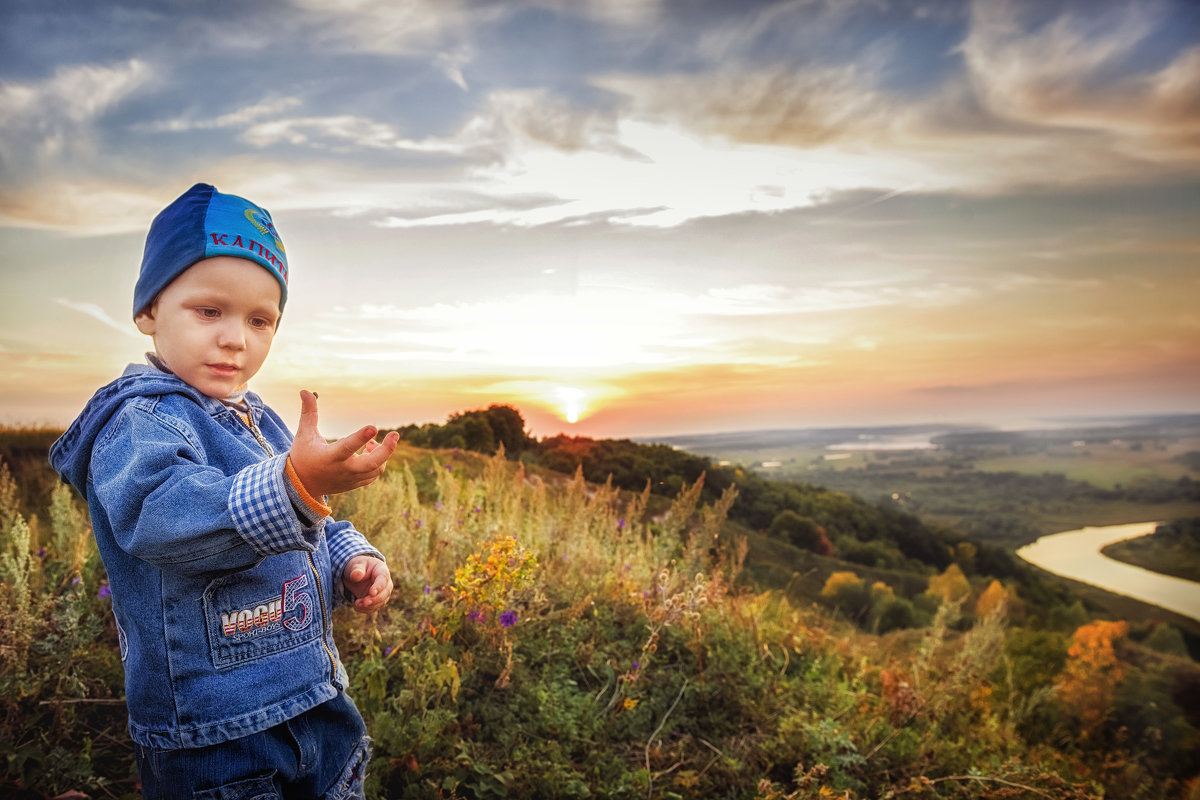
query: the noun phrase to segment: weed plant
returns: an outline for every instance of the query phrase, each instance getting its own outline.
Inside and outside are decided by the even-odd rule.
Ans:
[[[1200,793],[1195,696],[1200,690],[1200,670],[1160,635],[1129,636],[1127,628],[1084,621],[1064,632],[1014,627],[1009,591],[953,578],[953,591],[925,594],[927,626],[882,625],[883,608],[911,613],[884,584],[862,587],[864,610],[858,617],[747,586],[741,575],[747,549],[724,521],[737,496],[732,489],[711,505],[701,505],[703,479],[684,486],[670,504],[558,473],[533,474],[503,457],[411,449],[374,486],[336,498],[336,515],[351,518],[387,556],[396,585],[392,603],[377,616],[338,612],[335,635],[375,744],[368,795],[393,798],[943,798],[1196,798]],[[7,469],[0,465],[0,746],[5,757],[4,794],[47,798],[72,789],[97,797],[133,797],[137,790],[125,725],[121,670],[104,580],[80,501],[60,486],[47,497],[48,525],[31,515]]]

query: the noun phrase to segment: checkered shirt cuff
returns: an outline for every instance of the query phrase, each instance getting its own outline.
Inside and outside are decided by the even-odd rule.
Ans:
[[[297,515],[287,488],[288,479],[284,473],[287,455],[283,454],[258,463],[244,469],[235,476],[230,492],[229,505],[237,532],[263,557],[294,550],[315,551],[321,534],[321,526],[303,526]]]

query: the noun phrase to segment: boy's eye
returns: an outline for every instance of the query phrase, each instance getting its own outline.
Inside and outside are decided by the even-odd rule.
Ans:
[[[217,309],[211,308],[198,308],[197,311],[200,316],[207,319],[215,319],[219,317],[220,313]]]
[[[264,318],[253,318],[249,321],[253,327],[259,329],[266,329],[272,326],[272,322]]]

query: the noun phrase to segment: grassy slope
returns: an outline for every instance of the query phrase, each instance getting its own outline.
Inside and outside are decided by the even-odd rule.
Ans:
[[[525,474],[499,459],[405,447],[383,480],[336,503],[389,556],[397,592],[386,613],[368,619],[343,611],[337,617],[339,646],[377,745],[371,792],[387,797],[718,797],[759,798],[876,797],[903,792],[915,797],[1004,797],[1016,785],[1029,796],[1166,798],[1178,796],[1197,738],[1162,687],[1200,679],[1194,665],[1121,638],[1120,662],[1142,682],[1125,682],[1125,695],[1098,695],[1114,724],[1077,737],[1086,707],[1063,706],[1046,695],[1065,659],[1065,635],[1043,630],[1033,649],[996,617],[955,632],[952,612],[929,628],[875,638],[812,604],[825,575],[847,566],[732,527],[682,494],[673,501],[653,497],[643,511],[633,497],[551,473]],[[75,584],[61,543],[87,536],[79,521],[54,538],[43,525],[44,556],[28,557],[38,547],[6,532],[3,592],[27,584],[38,598],[24,623],[10,601],[3,608],[3,748],[26,759],[26,778],[9,771],[0,789],[47,794],[85,787],[95,796],[129,796],[129,751],[108,702],[121,696],[112,627],[94,553]],[[746,571],[774,591],[738,589],[735,541],[747,537]],[[465,583],[457,576],[473,563],[489,573],[481,584]],[[914,576],[878,573],[863,576],[899,585]],[[1127,726],[1138,749],[1121,744],[1119,726]],[[1154,708],[1158,717],[1143,720],[1130,709]],[[500,609],[517,616],[511,628],[500,624]],[[522,553],[535,556],[538,565],[524,573]],[[1003,652],[1017,671],[996,670]],[[1168,735],[1146,739],[1147,725]],[[1028,683],[1008,685],[1027,669]]]

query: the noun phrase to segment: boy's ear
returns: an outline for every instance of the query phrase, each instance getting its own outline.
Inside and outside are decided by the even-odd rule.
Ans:
[[[135,317],[135,323],[139,331],[146,335],[154,335],[156,332],[156,324],[154,316],[154,306],[150,305]]]

